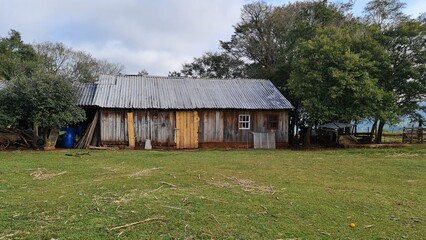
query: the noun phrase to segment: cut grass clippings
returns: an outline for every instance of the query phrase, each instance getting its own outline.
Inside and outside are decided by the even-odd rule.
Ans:
[[[93,151],[88,154],[81,154],[76,150],[47,152],[23,151],[0,152],[0,239],[236,239],[423,239],[426,232],[426,145],[414,145],[409,147],[390,149],[341,149],[306,151],[280,150],[234,150],[230,151],[210,150],[182,151]]]

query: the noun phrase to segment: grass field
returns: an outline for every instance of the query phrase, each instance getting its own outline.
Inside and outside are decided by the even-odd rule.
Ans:
[[[236,150],[228,151],[208,150],[186,151],[92,151],[90,155],[66,156],[84,152],[75,150],[48,152],[26,151],[0,152],[0,239],[426,239],[426,145],[417,145],[410,148],[300,151],[288,150]],[[356,228],[348,227],[350,223],[356,223]]]

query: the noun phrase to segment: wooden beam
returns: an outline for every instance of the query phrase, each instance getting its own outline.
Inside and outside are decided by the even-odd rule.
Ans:
[[[135,148],[135,136],[134,121],[133,112],[129,112],[127,113],[128,129],[128,135],[129,147],[131,148]]]

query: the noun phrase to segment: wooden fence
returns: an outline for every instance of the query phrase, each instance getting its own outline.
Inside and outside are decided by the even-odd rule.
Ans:
[[[402,142],[405,143],[423,143],[424,139],[424,132],[426,129],[422,128],[418,128],[412,127],[414,128],[404,128],[403,131],[403,138]]]

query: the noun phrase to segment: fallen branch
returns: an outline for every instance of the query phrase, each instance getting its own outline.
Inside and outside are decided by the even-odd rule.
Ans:
[[[9,235],[0,236],[0,239],[5,239],[13,236],[16,234],[7,234]]]
[[[161,182],[161,184],[164,184],[174,188],[178,187],[177,186],[173,184],[166,182]]]
[[[186,211],[186,209],[181,208],[172,206],[162,205],[161,206],[163,207],[177,210],[181,210]]]
[[[325,232],[320,232],[320,234],[327,235],[327,236],[331,236],[333,234]]]
[[[136,225],[145,223],[155,221],[159,221],[163,222],[166,220],[163,218],[149,218],[141,221],[130,223],[124,225],[113,227],[107,230],[109,231],[125,228],[126,228]]]
[[[84,153],[76,153],[74,154],[66,153],[65,156],[78,157],[80,157],[84,155],[90,155],[90,153],[88,152]]]
[[[119,150],[119,148],[117,147],[102,147],[92,146],[88,146],[89,149],[94,150]]]

